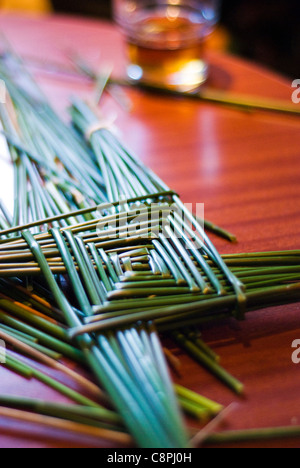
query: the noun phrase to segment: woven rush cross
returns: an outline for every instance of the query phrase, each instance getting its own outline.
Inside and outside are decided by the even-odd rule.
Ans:
[[[29,230],[18,228],[22,233],[22,239],[4,242],[1,246],[1,276],[27,276],[43,274],[54,297],[70,326],[75,326],[81,335],[80,346],[87,353],[90,364],[109,393],[115,405],[121,413],[132,411],[128,424],[129,429],[142,446],[188,446],[180,415],[164,362],[163,355],[154,329],[139,325],[133,329],[120,330],[120,324],[115,324],[116,332],[108,335],[98,334],[93,337],[82,330],[81,321],[56,281],[54,274],[67,275],[83,319],[101,313],[107,318],[111,309],[115,318],[129,316],[132,310],[146,313],[147,317],[142,318],[144,323],[156,317],[155,307],[145,303],[143,307],[139,298],[161,297],[161,306],[170,304],[169,296],[177,304],[176,295],[182,295],[185,303],[189,303],[194,295],[225,294],[225,289],[201,253],[194,246],[195,264],[176,237],[168,239],[164,232],[166,218],[170,218],[169,207],[176,197],[168,193],[147,196],[144,202],[155,201],[159,214],[156,225],[146,220],[146,227],[142,226],[147,236],[136,235],[124,238],[124,228],[118,226],[125,215],[129,223],[136,215],[136,209],[130,210],[131,203],[137,203],[136,199],[126,201],[127,211],[122,210],[124,203],[114,203],[113,210],[120,213],[106,215],[95,221],[90,221],[64,229],[52,228],[48,234],[32,235]],[[116,388],[116,376],[111,368],[116,359],[119,367],[124,359],[129,367],[129,374],[122,372],[128,387],[126,393],[120,384]],[[217,266],[219,261],[226,274],[227,268],[220,257],[216,260],[198,236],[190,229],[191,234],[206,254],[211,257]],[[156,375],[154,382],[141,366],[141,361],[150,360],[151,373]],[[134,394],[139,404],[137,415],[132,409],[132,398]],[[144,374],[148,389],[141,389],[140,377]],[[118,227],[111,229],[102,229],[114,221]],[[193,247],[192,241],[186,236],[186,246]],[[182,258],[176,259],[176,249],[182,254]],[[135,347],[140,358],[136,358],[132,353]],[[180,226],[175,214],[174,227]],[[126,228],[136,229],[135,224],[128,224]],[[134,314],[128,321],[137,323]],[[159,389],[163,397],[159,399],[156,393]],[[153,365],[158,358],[159,369]],[[105,205],[100,207],[101,211],[109,208]],[[151,411],[151,430],[148,422]],[[12,263],[7,262],[8,257]]]
[[[7,58],[0,68],[11,98],[6,106],[0,106],[4,134],[14,163],[15,179],[15,208],[12,218],[1,205],[0,260],[0,306],[9,313],[0,315],[0,324],[17,326],[10,314],[32,321],[38,327],[45,327],[45,323],[32,317],[31,312],[13,301],[11,288],[17,287],[15,294],[30,294],[25,282],[32,286],[34,302],[45,303],[37,295],[40,290],[49,298],[46,313],[52,318],[51,312],[63,325],[62,331],[51,325],[51,332],[63,338],[65,355],[77,358],[79,351],[81,361],[88,364],[137,444],[143,447],[188,447],[189,439],[179,405],[170,377],[157,331],[168,332],[173,339],[193,355],[197,340],[187,327],[224,317],[244,318],[245,312],[271,305],[298,301],[300,297],[300,251],[272,252],[221,256],[206,233],[205,227],[230,238],[230,234],[199,219],[187,209],[176,193],[171,190],[127,148],[109,129],[99,125],[97,112],[82,101],[74,100],[70,112],[75,131],[61,122],[29,78],[26,89],[21,88],[10,75]],[[33,370],[22,367],[9,354],[9,365],[28,374]],[[239,394],[242,390],[241,384],[231,380],[231,387]],[[72,397],[76,402],[94,404],[73,393]],[[64,394],[71,395],[65,388],[58,387]],[[222,372],[222,379],[229,380]]]

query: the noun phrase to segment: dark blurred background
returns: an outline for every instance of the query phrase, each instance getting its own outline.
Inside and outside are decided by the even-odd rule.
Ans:
[[[300,78],[300,30],[299,26],[300,12],[300,0],[223,0],[221,24],[228,32],[229,38],[229,49],[235,53],[262,63],[273,69],[293,78]],[[51,0],[55,11],[98,17],[111,18],[111,0]]]

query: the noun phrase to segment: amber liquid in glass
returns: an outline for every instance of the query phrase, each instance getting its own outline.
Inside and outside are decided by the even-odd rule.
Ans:
[[[186,11],[182,8],[173,6],[145,14],[134,23],[132,31],[127,40],[130,64],[128,68],[128,74],[131,79],[149,82],[183,90],[190,90],[199,87],[207,78],[208,67],[204,59],[204,39],[208,31],[208,24],[196,12]]]

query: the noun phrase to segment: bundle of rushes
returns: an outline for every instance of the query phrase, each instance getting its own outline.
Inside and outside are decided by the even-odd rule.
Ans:
[[[125,428],[140,447],[187,447],[190,443],[178,403],[189,413],[200,418],[213,416],[222,410],[221,406],[181,387],[172,385],[165,358],[156,330],[163,331],[237,393],[243,392],[243,386],[219,366],[217,356],[204,344],[194,330],[193,325],[230,316],[243,319],[246,312],[268,306],[298,301],[300,297],[300,251],[221,256],[208,237],[201,223],[182,203],[178,195],[170,189],[120,142],[91,108],[81,101],[74,101],[70,111],[73,123],[73,130],[62,123],[15,57],[7,56],[0,64],[0,76],[5,82],[10,96],[7,104],[0,107],[3,130],[14,165],[15,177],[15,210],[11,217],[2,203],[0,257],[0,308],[0,337],[40,361],[46,353],[49,365],[58,364],[61,372],[69,371],[54,359],[59,354],[89,366],[105,392],[84,379],[81,384],[105,403],[112,406],[117,413],[100,405],[52,379],[9,352],[6,365],[25,376],[38,378],[83,406],[62,406],[3,396],[0,403],[15,410],[0,409],[5,416],[25,418],[34,411],[44,415],[34,421],[55,425],[60,424],[75,430],[126,443],[131,442]],[[77,382],[81,378],[73,372],[72,376]],[[32,412],[19,412],[20,407]],[[166,352],[170,361],[175,358]]]

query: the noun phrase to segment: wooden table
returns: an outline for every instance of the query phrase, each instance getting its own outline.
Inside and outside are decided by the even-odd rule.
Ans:
[[[132,89],[128,94],[133,106],[130,115],[107,98],[103,104],[106,114],[118,111],[117,123],[125,140],[143,160],[189,203],[205,202],[206,217],[236,233],[240,243],[231,245],[217,238],[212,238],[222,253],[233,252],[299,248],[300,226],[300,120],[296,117],[263,113],[249,113],[213,105],[152,95]],[[223,366],[246,384],[246,398],[237,398],[185,355],[181,356],[184,367],[182,379],[185,385],[226,405],[234,401],[239,405],[230,416],[226,428],[231,429],[300,424],[300,367],[291,362],[291,343],[300,337],[300,304],[275,308],[250,314],[245,322],[237,323],[231,320],[204,328],[204,338],[221,355]],[[109,62],[120,72],[124,64],[124,48],[120,33],[111,25],[94,21],[56,17],[31,19],[11,16],[0,16],[0,26],[20,55],[41,60],[46,64],[49,60],[66,64],[65,50],[72,48],[96,66]],[[220,53],[210,52],[209,57],[212,66],[211,85],[220,88],[253,95],[291,100],[291,82],[254,65]],[[97,442],[0,419],[0,447],[65,447],[103,445]],[[39,82],[59,111],[63,111],[70,94],[87,95],[92,89],[87,83],[67,77],[36,73]],[[36,381],[26,381],[1,367],[0,368],[0,392],[59,401],[66,400]],[[300,447],[300,441],[289,441],[243,444],[250,447]]]

